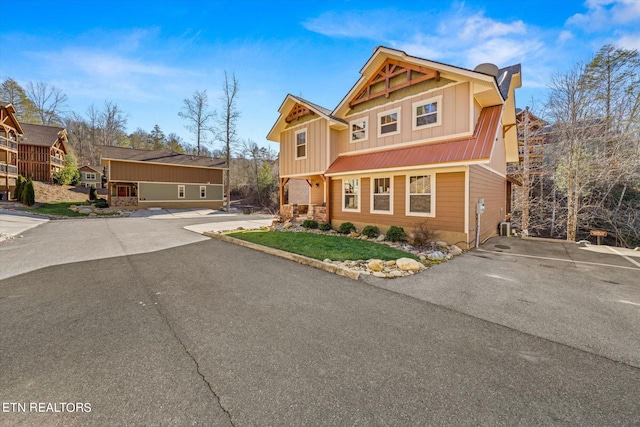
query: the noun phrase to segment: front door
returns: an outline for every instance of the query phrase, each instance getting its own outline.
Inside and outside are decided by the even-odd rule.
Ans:
[[[128,186],[117,186],[117,196],[120,197],[130,197],[130,187]]]

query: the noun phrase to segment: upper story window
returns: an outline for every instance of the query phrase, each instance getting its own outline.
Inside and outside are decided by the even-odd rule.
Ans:
[[[354,122],[350,122],[351,142],[363,141],[368,139],[368,129],[367,131],[368,126],[367,119],[360,119]]]
[[[433,205],[434,201],[433,194],[433,175],[415,175],[413,176],[408,176],[407,199],[407,215],[424,216],[434,216],[434,209]]]
[[[414,130],[432,126],[441,125],[441,110],[442,96],[437,97],[413,103],[413,128]]]
[[[378,114],[378,136],[387,136],[399,133],[400,131],[399,125],[400,117],[400,108],[384,112]]]
[[[371,204],[373,213],[385,213],[389,214],[393,212],[392,205],[392,181],[390,177],[386,177],[382,178],[372,178],[372,200]]]
[[[301,159],[306,158],[307,140],[306,134],[306,130],[297,131],[295,134],[296,146],[296,159]]]
[[[360,192],[359,191],[359,178],[353,179],[347,179],[343,180],[343,210],[359,211]]]
[[[94,173],[86,173],[85,178],[87,180],[96,180],[96,174]]]

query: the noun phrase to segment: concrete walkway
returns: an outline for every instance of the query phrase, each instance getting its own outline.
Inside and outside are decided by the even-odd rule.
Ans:
[[[30,215],[14,213],[0,213],[0,242],[9,238],[16,237],[25,231],[50,221],[48,219]]]

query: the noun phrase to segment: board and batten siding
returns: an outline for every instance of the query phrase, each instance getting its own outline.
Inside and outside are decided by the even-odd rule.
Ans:
[[[109,181],[142,182],[163,182],[217,184],[223,184],[223,169],[202,168],[174,165],[147,164],[142,162],[123,162],[115,160],[109,160],[108,177]]]
[[[223,184],[201,184],[153,183],[140,182],[138,186],[138,196],[140,201],[219,201],[223,200]],[[178,198],[178,187],[183,184],[185,188],[185,198]],[[200,192],[201,187],[206,187],[205,196],[207,197],[202,198]]]
[[[477,226],[476,206],[479,198],[484,198],[485,204],[485,212],[481,215],[480,222],[481,227],[480,238],[480,242],[493,235],[497,235],[500,222],[504,221],[506,209],[506,179],[495,173],[479,165],[473,165],[469,167],[470,180],[469,195],[469,228],[470,240],[475,242]]]
[[[361,195],[360,200],[360,212],[346,212],[342,210],[342,188],[343,182],[342,178],[334,177],[331,181],[331,200],[332,224],[337,227],[340,223],[348,221],[354,223],[359,230],[368,225],[377,225],[384,233],[391,225],[402,226],[408,234],[415,228],[417,223],[426,221],[429,227],[439,231],[441,239],[454,243],[466,240],[465,225],[465,171],[443,172],[425,170],[401,172],[400,176],[397,171],[388,174],[393,177],[393,215],[385,214],[371,213],[371,203],[370,196],[372,179],[368,176],[352,176],[360,178]],[[435,173],[435,217],[406,216],[406,188],[407,176]],[[375,175],[382,178],[384,173]]]
[[[351,122],[366,118],[368,126],[368,138],[363,141],[351,142],[350,130],[344,131],[347,135],[347,139],[340,139],[339,150],[341,154],[363,150],[376,149],[402,143],[427,141],[431,139],[457,135],[472,132],[470,128],[470,96],[469,83],[465,82],[404,99],[378,106],[373,109],[346,117],[346,121]],[[417,130],[413,130],[413,104],[422,100],[426,100],[442,96],[439,113],[441,117],[441,125],[432,126]],[[400,132],[394,135],[378,137],[378,114],[400,108],[399,126]]]
[[[327,120],[323,118],[305,122],[297,126],[292,126],[281,133],[280,146],[280,177],[301,176],[305,174],[313,175],[323,172],[327,169]],[[300,159],[296,159],[296,132],[306,130],[306,140],[307,144],[305,157]]]

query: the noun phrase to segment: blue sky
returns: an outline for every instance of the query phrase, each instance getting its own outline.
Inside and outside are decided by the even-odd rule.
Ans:
[[[207,90],[212,108],[218,109],[225,70],[239,79],[238,109],[242,113],[237,125],[238,136],[277,149],[277,145],[266,142],[266,135],[278,116],[277,110],[288,92],[333,110],[359,78],[359,71],[379,44],[403,50],[408,54],[471,69],[481,62],[495,62],[499,67],[522,63],[523,87],[516,94],[518,108],[535,102],[540,107],[547,95],[548,81],[553,75],[569,71],[578,61],[588,61],[604,43],[613,43],[628,49],[640,49],[640,0],[558,0],[389,2],[381,1],[202,1],[0,0],[0,79],[12,78],[25,87],[27,81],[42,81],[61,89],[69,98],[67,109],[84,115],[90,104],[102,109],[104,101],[111,101],[128,114],[128,129],[130,133],[139,127],[149,132],[158,123],[165,134],[176,133],[189,143],[192,139],[178,114],[185,100],[196,90]]]

